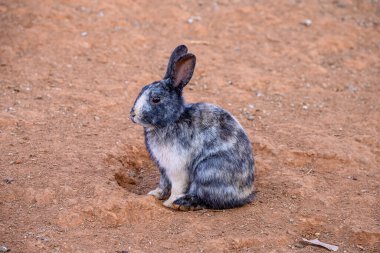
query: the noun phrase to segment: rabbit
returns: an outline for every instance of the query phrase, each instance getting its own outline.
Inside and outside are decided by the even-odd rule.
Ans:
[[[160,173],[159,187],[147,193],[161,200],[165,199],[163,206],[184,211],[204,209],[225,209],[238,207],[251,202],[254,197],[254,162],[252,146],[245,132],[240,124],[230,113],[219,107],[208,103],[199,103],[185,104],[182,94],[184,88],[190,80],[193,74],[196,62],[196,56],[190,53],[185,45],[180,45],[172,52],[163,80],[156,81],[142,88],[130,112],[130,119],[144,127],[145,143],[150,156],[158,166]]]

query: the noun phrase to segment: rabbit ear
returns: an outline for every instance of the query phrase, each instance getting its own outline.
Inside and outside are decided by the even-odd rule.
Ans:
[[[175,89],[176,88],[182,89],[190,80],[193,74],[196,62],[196,58],[195,55],[191,54],[187,54],[182,56],[175,62],[173,71],[172,80],[173,81],[172,85]]]
[[[164,79],[171,78],[173,74],[174,65],[179,58],[187,53],[188,50],[186,46],[184,45],[180,45],[176,47],[172,53],[168,63],[166,74],[165,73]]]

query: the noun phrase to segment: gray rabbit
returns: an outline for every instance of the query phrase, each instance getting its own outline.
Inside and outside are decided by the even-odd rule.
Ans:
[[[147,193],[159,199],[167,199],[163,205],[172,208],[182,210],[195,210],[203,208],[218,209],[231,208],[241,206],[252,201],[254,194],[253,186],[254,176],[254,162],[251,143],[242,127],[232,115],[223,109],[211,104],[203,103],[185,104],[182,94],[184,88],[191,78],[195,67],[196,59],[194,55],[187,52],[187,46],[179,45],[173,52],[169,60],[166,73],[163,80],[154,82],[144,87],[138,96],[130,113],[130,119],[144,127],[145,143],[151,157],[157,164],[161,174],[158,188]]]

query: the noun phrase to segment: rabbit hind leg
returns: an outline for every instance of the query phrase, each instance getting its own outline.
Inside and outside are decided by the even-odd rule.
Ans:
[[[173,208],[182,211],[194,211],[203,209],[206,208],[202,205],[197,197],[189,194],[185,194],[187,195],[182,196],[173,202]]]

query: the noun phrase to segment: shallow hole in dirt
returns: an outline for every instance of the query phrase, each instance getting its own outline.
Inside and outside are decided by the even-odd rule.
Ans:
[[[153,173],[153,169],[147,169],[131,167],[129,166],[119,170],[114,176],[116,181],[118,185],[124,188],[130,192],[140,195],[144,195],[157,186],[159,181],[159,177],[158,173]]]
[[[120,186],[124,188],[128,191],[140,195],[145,195],[151,190],[156,188],[158,184],[159,180],[159,173],[158,169],[153,163],[147,153],[143,148],[138,148],[134,147],[128,147],[124,150],[123,155],[109,155],[107,161],[111,165],[116,166],[117,171],[114,175],[114,178],[118,184]]]

